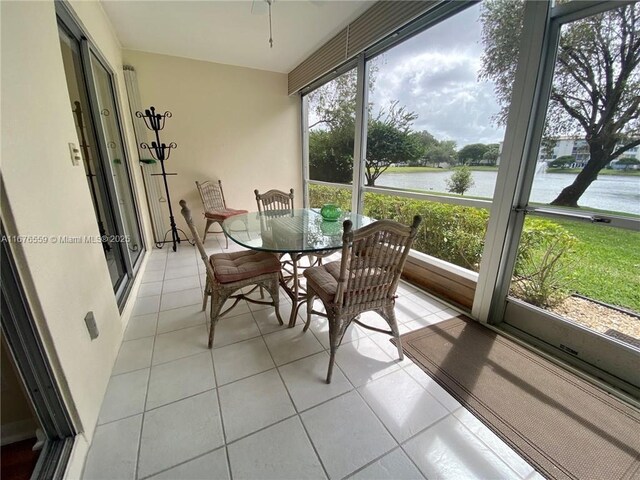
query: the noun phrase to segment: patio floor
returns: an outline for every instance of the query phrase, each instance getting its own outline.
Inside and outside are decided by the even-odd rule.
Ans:
[[[271,308],[242,302],[217,325],[214,350],[207,350],[206,314],[200,310],[204,283],[203,267],[194,247],[182,245],[176,254],[167,248],[153,251],[143,276],[143,282],[104,399],[97,428],[84,471],[84,478],[133,479],[346,478],[378,479],[449,478],[455,479],[542,478],[523,460],[408,359],[398,362],[397,352],[387,336],[352,326],[339,349],[331,385],[323,383],[329,358],[326,319],[315,319],[309,332],[302,333],[304,310],[295,328],[279,327]],[[458,315],[456,311],[405,283],[401,285],[396,310],[402,333]],[[205,246],[209,254],[221,251],[221,235],[210,235]],[[282,311],[285,324],[291,307],[284,293]],[[370,323],[376,321],[375,315],[363,318]]]

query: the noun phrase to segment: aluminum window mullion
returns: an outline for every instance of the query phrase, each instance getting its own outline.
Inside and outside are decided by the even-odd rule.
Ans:
[[[352,211],[361,214],[363,207],[363,194],[364,167],[366,160],[366,143],[367,137],[368,107],[368,70],[363,53],[358,56],[357,70],[356,95],[356,107],[355,130],[353,164],[352,199]]]
[[[472,310],[472,316],[482,322],[496,322],[502,318],[505,297],[509,282],[508,276],[514,265],[520,233],[524,222],[524,211],[520,203],[531,187],[522,190],[524,159],[530,157],[533,150],[531,141],[536,109],[541,88],[541,73],[547,81],[553,75],[553,70],[542,72],[542,66],[550,55],[554,56],[555,49],[548,52],[549,2],[525,2],[523,26],[518,63],[507,124],[502,158],[505,159],[498,172],[496,186],[479,273],[478,282]]]
[[[301,144],[302,166],[302,177],[303,199],[303,207],[307,208],[309,204],[309,126],[308,114],[309,114],[308,96],[304,95],[301,95]]]

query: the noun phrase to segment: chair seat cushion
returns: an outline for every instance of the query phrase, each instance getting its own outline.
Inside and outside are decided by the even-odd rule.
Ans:
[[[277,257],[271,253],[248,250],[238,252],[213,254],[209,259],[213,267],[216,279],[220,284],[225,284],[240,281],[270,273],[276,273],[280,271],[280,263]]]
[[[225,209],[215,210],[209,211],[204,214],[206,218],[214,220],[220,220],[222,221],[226,219],[235,215],[247,213],[249,212],[247,210]]]
[[[338,280],[340,272],[340,261],[335,261],[320,266],[308,268],[303,272],[307,280],[307,286],[313,290],[324,302],[333,302],[337,290]]]

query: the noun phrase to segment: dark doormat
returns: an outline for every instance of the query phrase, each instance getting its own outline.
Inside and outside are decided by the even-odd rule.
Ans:
[[[541,473],[549,478],[560,479],[640,479],[640,412],[612,395],[510,340],[473,321],[461,316],[401,336],[404,351],[430,376]]]

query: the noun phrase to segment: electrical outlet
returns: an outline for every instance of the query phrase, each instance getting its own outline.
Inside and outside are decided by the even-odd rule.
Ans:
[[[93,312],[89,311],[86,315],[84,320],[88,330],[91,340],[96,339],[99,335],[99,333],[96,321]]]
[[[69,145],[70,154],[73,167],[74,166],[78,166],[82,160],[82,157],[79,149],[76,145],[76,144],[71,142],[67,145]]]

